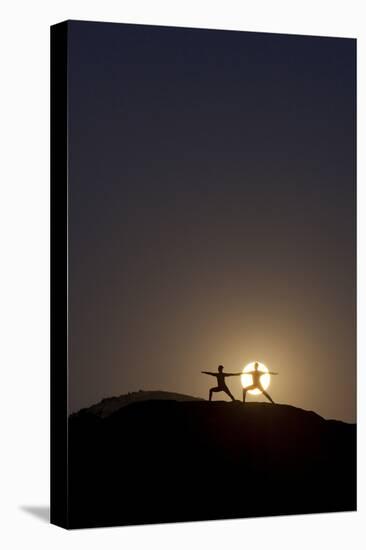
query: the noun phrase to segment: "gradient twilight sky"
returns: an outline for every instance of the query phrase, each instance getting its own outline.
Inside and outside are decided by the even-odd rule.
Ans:
[[[281,374],[273,379],[269,391],[275,401],[314,410],[325,417],[354,421],[356,412],[356,331],[355,184],[356,40],[346,39],[81,22],[69,22],[69,407],[72,412],[107,397],[141,389],[158,389],[205,397],[214,380],[199,373],[203,370],[215,370],[221,362],[227,371],[239,371],[248,362],[257,359]],[[231,378],[230,387],[236,398],[241,398],[240,378]]]

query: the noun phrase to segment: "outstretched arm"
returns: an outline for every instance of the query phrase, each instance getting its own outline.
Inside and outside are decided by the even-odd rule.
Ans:
[[[262,373],[264,374],[277,375],[280,373],[274,372],[270,372],[266,373]]]
[[[226,377],[235,376],[239,376],[243,374],[244,373],[241,372],[237,373],[225,373],[224,376]]]
[[[216,376],[216,374],[211,372],[205,371],[201,371],[201,373],[209,375]]]

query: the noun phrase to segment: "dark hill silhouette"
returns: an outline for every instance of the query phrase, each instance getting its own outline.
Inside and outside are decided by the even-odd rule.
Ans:
[[[71,416],[69,420],[69,466],[70,528],[77,527],[217,519],[242,517],[356,510],[356,426],[323,418],[314,413],[290,406],[259,403],[224,402],[157,400],[142,400],[120,408],[104,418],[92,408]]]
[[[109,416],[113,413],[126,406],[136,402],[152,400],[164,400],[187,401],[191,401],[204,400],[201,398],[195,397],[183,394],[158,390],[150,391],[139,390],[139,391],[126,394],[115,397],[105,398],[98,403],[88,408],[82,409],[73,415],[93,414],[103,418]]]

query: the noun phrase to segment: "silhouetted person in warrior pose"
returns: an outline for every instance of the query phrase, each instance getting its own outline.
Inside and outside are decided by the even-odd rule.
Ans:
[[[271,372],[265,372],[257,370],[259,366],[258,362],[255,362],[254,367],[254,371],[250,371],[241,374],[247,374],[252,376],[252,385],[243,388],[243,402],[245,402],[246,394],[248,390],[258,389],[266,396],[269,401],[274,404],[274,402],[268,393],[266,392],[261,383],[261,376],[265,374],[276,375],[279,373]]]
[[[243,373],[223,373],[224,368],[221,364],[218,368],[218,372],[213,372],[201,371],[202,373],[217,377],[217,386],[210,389],[209,392],[209,401],[212,401],[212,392],[219,392],[223,391],[234,401],[236,400],[231,393],[225,382],[225,377],[235,376],[239,376]]]

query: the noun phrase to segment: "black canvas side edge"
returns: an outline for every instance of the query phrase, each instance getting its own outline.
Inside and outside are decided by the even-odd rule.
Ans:
[[[356,363],[355,367],[356,371],[355,401],[356,413],[356,433],[355,466],[355,511],[358,511],[358,493],[358,436],[358,396],[357,392],[358,384],[358,361],[357,357],[358,343],[357,331],[358,323],[358,287],[357,272],[358,258],[357,254],[358,238],[357,228],[358,216],[357,205],[358,189],[357,185],[358,179],[358,167],[357,163],[358,153],[358,139],[357,135],[358,125],[358,120],[357,116],[358,110],[358,94],[357,90],[358,80],[358,72],[357,68],[358,54],[358,39],[353,39],[354,49],[355,88],[355,94],[354,99],[355,103],[354,118],[354,179],[353,183],[354,193],[354,251],[355,273],[355,279],[354,302],[355,306],[354,329],[354,348],[356,351]]]
[[[67,47],[68,23],[64,22],[51,27],[51,194],[51,255],[51,404],[51,476],[50,517],[51,523],[67,528],[68,524],[68,491],[67,428],[68,332],[68,308],[67,299],[68,295],[67,228],[67,99]]]

